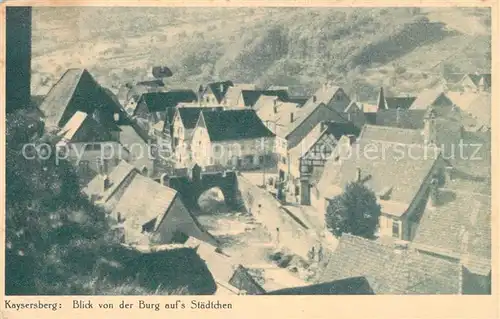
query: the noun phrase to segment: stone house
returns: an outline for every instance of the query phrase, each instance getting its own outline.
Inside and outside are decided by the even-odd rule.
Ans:
[[[315,93],[301,108],[297,103],[284,102],[278,98],[267,98],[263,97],[256,103],[259,105],[258,112],[260,119],[277,135],[276,144],[276,149],[279,177],[280,181],[285,181],[292,190],[300,184],[298,171],[301,152],[308,148],[311,144],[321,133],[321,128],[320,123],[326,121],[331,121],[341,123],[348,122],[342,114],[346,108],[350,104],[350,100],[341,87],[333,86],[329,84],[325,84],[315,92]],[[291,154],[298,155],[291,158]],[[291,150],[298,147],[295,151]]]
[[[262,122],[257,115],[254,110],[226,110],[222,111],[215,111],[201,112],[193,133],[191,148],[193,151],[193,162],[202,167],[213,165],[237,170],[261,167],[272,161],[275,136]]]
[[[201,112],[215,111],[219,111],[223,110],[223,107],[177,107],[173,119],[173,146],[175,154],[176,166],[179,167],[186,167],[190,166],[192,160],[191,145],[195,128]]]

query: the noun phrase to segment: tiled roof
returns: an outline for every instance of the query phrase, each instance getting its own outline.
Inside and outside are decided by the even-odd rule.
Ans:
[[[178,107],[177,110],[180,116],[185,129],[194,129],[198,120],[201,111],[207,112],[210,111],[219,110],[223,110],[223,107]]]
[[[348,278],[362,276],[366,277],[375,294],[458,294],[460,287],[460,265],[438,258],[419,253],[410,249],[401,249],[388,245],[347,234],[343,234],[335,251],[330,257],[327,265],[321,274],[319,282],[328,282]]]
[[[482,79],[485,83],[484,84],[488,87],[492,86],[491,85],[491,74],[468,74],[467,76],[469,77],[476,86],[478,86]]]
[[[98,175],[87,184],[83,191],[88,197],[99,196],[101,201],[106,202],[110,195],[114,193],[117,188],[124,180],[130,173],[136,172],[135,168],[131,165],[124,161],[121,161],[107,176],[111,184],[111,186],[107,191],[103,192],[103,177]]]
[[[398,128],[396,127],[381,126],[369,125],[365,125],[362,129],[360,134],[360,138],[367,140],[382,141],[393,143],[412,144],[422,144],[424,140],[423,136],[420,130]]]
[[[428,107],[432,105],[441,97],[448,99],[442,90],[438,89],[426,89],[421,92],[411,106],[410,109],[415,110],[419,109],[417,110],[427,109]],[[451,100],[449,103],[451,104]]]
[[[216,98],[219,104],[220,103],[221,103],[229,88],[233,86],[233,83],[230,81],[220,81],[222,82],[217,82],[209,83],[207,87],[210,88],[210,89]],[[221,89],[222,86],[222,91]]]
[[[198,97],[194,91],[189,89],[183,90],[174,90],[166,92],[151,92],[142,94],[140,100],[143,100],[146,104],[149,112],[153,112],[164,111],[168,108],[174,108],[178,103],[185,102],[192,102],[197,101]]]
[[[46,96],[39,108],[43,112],[46,119],[46,123],[57,126],[59,123],[67,106],[73,97],[76,89],[84,73],[89,73],[83,69],[68,69],[51,89]]]
[[[229,104],[237,102],[241,94],[242,90],[256,90],[256,86],[253,84],[243,84],[233,83],[233,86],[228,88],[225,97]]]
[[[467,113],[471,114],[472,117],[476,118],[479,122],[488,127],[491,127],[491,94],[484,92],[476,93],[449,92],[449,96],[453,103],[459,107],[463,111]]]
[[[301,107],[298,110],[294,116],[294,121],[288,131],[290,134],[301,125],[303,121],[309,117],[317,108],[321,107],[325,107],[333,114],[337,117],[336,122],[344,122],[348,121],[340,114],[344,111],[345,106],[340,110],[334,110],[327,107],[326,106],[331,100],[338,91],[343,89],[337,86],[323,86],[317,90],[313,96]]]
[[[396,108],[405,109],[409,109],[416,99],[416,97],[386,97],[385,99],[388,109],[398,109]]]
[[[177,193],[175,190],[160,184],[151,179],[140,174],[135,174],[133,178],[126,187],[113,210],[116,215],[120,214],[125,220],[124,223],[125,227],[130,230],[130,233],[139,234],[142,230],[142,226],[146,223],[156,219],[154,230],[156,230],[171,205],[176,197]]]
[[[380,126],[396,127],[410,129],[422,129],[424,126],[424,122],[425,110],[415,109],[416,110],[411,109],[407,110],[401,109],[382,109],[375,113],[375,123],[372,124]]]
[[[276,96],[283,100],[287,100],[288,94],[286,90],[272,90],[274,91],[266,90],[242,90],[241,92],[243,100],[244,105],[247,107],[253,107],[256,103],[260,96],[264,95],[267,96]]]
[[[361,277],[354,277],[322,283],[299,287],[287,288],[268,292],[267,295],[373,295],[374,293],[368,281],[365,277],[359,276]]]
[[[129,148],[133,145],[146,145],[148,140],[147,133],[136,124],[129,125],[120,125],[121,132],[120,137],[120,142],[125,148]]]
[[[441,205],[426,210],[420,222],[413,244],[415,248],[440,254],[449,257],[460,259],[471,272],[487,276],[491,268],[491,198],[480,194],[454,191],[447,189],[440,189],[440,195]]]
[[[440,151],[434,148],[427,148],[412,139],[401,138],[405,132],[396,130],[381,132],[387,135],[367,134],[372,126],[366,126],[357,142],[353,144],[351,152],[346,159],[341,159],[337,162],[335,158],[329,158],[317,187],[324,192],[325,197],[336,195],[349,183],[356,179],[357,170],[360,169],[365,185],[371,189],[377,194],[390,187],[392,190],[387,204],[392,203],[399,211],[403,206],[407,207],[413,200],[434,165]],[[377,126],[373,132],[380,133]],[[397,143],[402,140],[407,143]],[[399,213],[404,213],[405,209]]]
[[[88,113],[92,113],[97,109],[105,110],[111,117],[113,113],[122,113],[123,111],[119,102],[111,91],[100,86],[86,69],[68,69],[59,80],[51,89],[39,107],[45,118],[46,125],[55,126],[64,126],[66,121],[70,119],[72,114],[65,115],[66,110],[71,100],[81,108],[78,110]]]
[[[224,141],[229,140],[252,139],[266,137],[273,137],[274,135],[262,122],[254,110],[224,110],[226,111],[206,112],[202,112],[204,121],[211,141]]]

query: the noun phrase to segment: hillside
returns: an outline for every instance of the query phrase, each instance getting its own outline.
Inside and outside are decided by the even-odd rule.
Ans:
[[[168,65],[176,73],[168,81],[172,86],[191,85],[206,81],[228,79],[238,82],[253,82],[263,86],[270,84],[304,87],[308,92],[326,79],[334,80],[349,90],[355,89],[361,98],[372,98],[377,87],[383,84],[396,93],[413,92],[434,84],[441,72],[487,72],[490,68],[490,13],[488,9],[466,8],[375,8],[369,9],[337,8],[333,9],[317,8],[137,8],[35,8],[33,14],[33,94],[44,94],[66,69],[72,67],[87,67],[104,85],[117,89],[121,84],[146,78],[153,65]]]

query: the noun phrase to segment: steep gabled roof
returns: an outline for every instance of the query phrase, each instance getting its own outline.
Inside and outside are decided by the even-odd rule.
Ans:
[[[252,139],[266,137],[271,137],[275,136],[262,122],[254,110],[223,110],[225,111],[205,112],[201,112],[211,141],[224,141],[229,140]]]
[[[416,97],[386,97],[385,100],[386,100],[386,104],[389,109],[398,109],[396,108],[405,109],[409,109],[416,99]]]
[[[73,114],[66,113],[69,104],[72,100],[77,104],[80,109],[72,111],[80,111],[88,113],[92,113],[97,109],[106,110],[108,114],[119,113],[124,113],[123,109],[113,93],[99,85],[92,76],[86,69],[68,69],[59,80],[51,89],[39,107],[44,115],[46,124],[50,126],[64,126],[66,121],[70,119]]]
[[[338,91],[343,91],[341,87],[335,86],[324,86],[319,88],[315,93],[303,106],[299,108],[295,115],[295,119],[293,123],[290,128],[287,136],[295,131],[302,123],[305,120],[317,109],[320,107],[326,107],[328,111],[337,117],[336,120],[338,122],[346,122],[347,120],[341,114],[345,109],[337,110],[331,109],[327,107],[328,104]]]
[[[459,264],[416,252],[410,249],[399,249],[392,245],[382,243],[347,234],[343,234],[335,251],[330,255],[327,265],[321,273],[319,282],[329,282],[359,276],[365,276],[375,294],[460,294],[460,276],[461,268]]]
[[[448,99],[450,105],[452,103],[441,89],[427,89],[425,90],[424,90],[420,93],[412,104],[410,108],[410,109],[414,110],[421,109],[426,109],[430,106],[434,104],[439,98],[443,97],[447,99]]]
[[[199,116],[202,111],[206,112],[213,111],[219,111],[223,110],[223,109],[222,105],[221,107],[178,107],[176,112],[178,113],[182,121],[183,125],[185,129],[194,129],[197,123]]]
[[[168,108],[174,108],[178,103],[185,102],[193,102],[197,101],[197,96],[194,91],[189,89],[183,90],[173,90],[165,92],[151,92],[142,94],[139,103],[143,100],[147,107],[149,112],[160,112],[164,111]]]
[[[85,69],[68,69],[62,76],[56,84],[52,87],[39,107],[46,119],[46,123],[50,125],[54,125],[58,126],[62,116],[73,96],[82,76],[85,74],[89,75]],[[60,123],[63,125],[66,123]]]

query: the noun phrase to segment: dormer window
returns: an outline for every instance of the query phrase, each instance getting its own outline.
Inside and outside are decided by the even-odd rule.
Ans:
[[[155,218],[142,225],[142,228],[141,232],[144,233],[151,233],[154,229],[155,224],[157,219]]]

